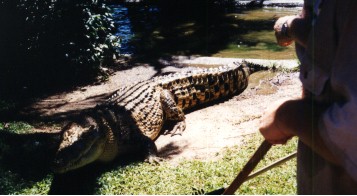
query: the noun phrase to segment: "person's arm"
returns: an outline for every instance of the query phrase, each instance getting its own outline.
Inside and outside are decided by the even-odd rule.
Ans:
[[[326,146],[318,131],[318,126],[320,117],[328,106],[318,104],[310,100],[304,99],[299,100],[295,100],[287,101],[280,105],[277,109],[273,109],[273,111],[268,110],[262,118],[260,127],[260,131],[267,141],[274,144],[282,144],[284,143],[293,136],[298,136],[300,140],[324,158],[332,163],[339,165],[340,163],[339,161]]]
[[[277,43],[281,46],[288,46],[294,41],[303,46],[304,47],[306,47],[308,38],[310,33],[312,21],[312,8],[308,6],[304,6],[304,7],[301,14],[299,15],[290,16],[286,16],[279,18],[276,22],[274,26],[275,35],[277,40]]]

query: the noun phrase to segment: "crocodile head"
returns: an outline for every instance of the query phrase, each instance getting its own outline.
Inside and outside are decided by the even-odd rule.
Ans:
[[[54,172],[59,173],[63,173],[81,167],[90,163],[98,159],[102,155],[105,145],[106,139],[105,135],[97,126],[93,125],[89,125],[85,123],[87,125],[82,125],[78,123],[72,123],[64,127],[63,132],[62,139],[59,147],[56,154],[53,168]]]

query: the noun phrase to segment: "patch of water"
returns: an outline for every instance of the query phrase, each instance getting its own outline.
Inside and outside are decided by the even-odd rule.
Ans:
[[[122,5],[118,4],[110,6],[113,11],[113,16],[115,25],[117,29],[116,30],[115,36],[119,37],[120,43],[119,50],[121,55],[122,54],[133,54],[134,50],[134,47],[129,44],[130,41],[134,34],[132,30],[132,27],[131,22],[128,16],[128,8]]]
[[[114,22],[117,29],[115,35],[119,37],[120,42],[120,46],[118,49],[120,52],[120,54],[127,54],[131,55],[131,54],[135,53],[135,48],[131,43],[131,42],[135,35],[135,33],[133,30],[133,21],[130,20],[129,13],[129,8],[124,4],[119,4],[114,4],[110,5],[110,9],[111,8],[113,12],[112,13]],[[156,13],[159,11],[157,7],[153,6],[146,6],[138,5],[136,6],[140,6],[140,8],[134,11],[145,13],[145,12],[149,13],[153,15],[152,13]],[[139,18],[138,20],[141,21],[145,21],[145,25],[149,28],[156,22],[156,18],[151,18],[150,22],[143,20]],[[146,16],[145,14],[142,16]]]
[[[268,71],[258,71],[260,72],[253,73],[249,78],[249,83],[247,88],[249,89],[253,89],[255,90],[257,95],[266,95],[276,93],[278,89],[277,86],[276,86],[270,82],[271,79],[277,75],[277,73],[276,72]]]

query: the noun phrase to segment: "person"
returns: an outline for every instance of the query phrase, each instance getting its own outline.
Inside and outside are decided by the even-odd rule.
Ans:
[[[278,19],[274,27],[278,44],[285,47],[295,41],[297,55],[301,63],[300,68],[300,79],[302,83],[304,93],[301,99],[277,103],[267,109],[261,119],[259,130],[266,140],[273,144],[285,144],[291,137],[295,136],[299,137],[297,164],[297,188],[298,194],[357,194],[357,55],[357,0],[346,0],[342,1],[336,0],[305,0],[302,14],[298,16],[286,16]]]

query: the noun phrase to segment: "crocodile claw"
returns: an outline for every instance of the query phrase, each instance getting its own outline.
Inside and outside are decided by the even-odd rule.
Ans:
[[[151,164],[156,165],[160,165],[160,161],[161,163],[164,159],[160,157],[153,155],[149,155],[144,161]]]
[[[166,131],[162,134],[166,135],[171,134],[171,137],[177,135],[183,136],[182,135],[182,134],[184,131],[186,127],[186,125],[185,121],[179,121],[181,122],[177,122],[173,128],[172,130],[164,130]]]
[[[182,135],[182,134],[184,131],[186,127],[186,125],[185,121],[181,121],[176,124],[171,132],[171,137],[177,135],[183,136]]]

